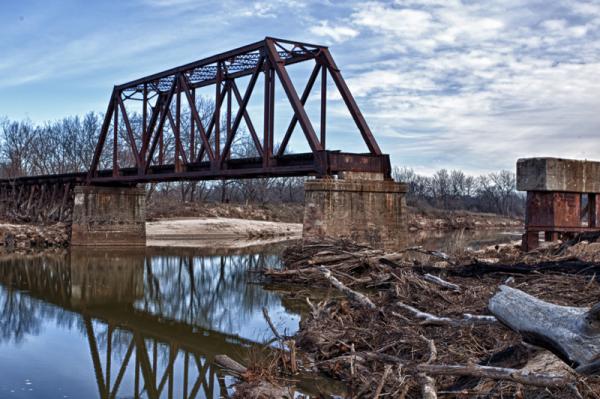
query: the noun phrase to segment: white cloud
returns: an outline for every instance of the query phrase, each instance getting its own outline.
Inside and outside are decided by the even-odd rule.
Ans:
[[[323,37],[331,38],[335,43],[341,43],[347,40],[352,39],[359,35],[359,31],[350,27],[341,25],[337,26],[330,26],[329,21],[320,21],[318,25],[310,27],[310,32],[318,36]]]
[[[600,38],[599,7],[593,15],[569,14],[567,5],[577,10],[586,9],[588,2],[582,1],[556,4],[554,9],[533,0],[525,3],[506,1],[464,4],[459,1],[397,1],[393,4],[380,2],[356,3],[351,16],[351,24],[362,29],[363,53],[353,55],[361,61],[345,69],[353,72],[347,79],[384,151],[392,152],[393,160],[413,163],[428,159],[433,167],[477,167],[482,171],[513,167],[518,157],[547,155],[551,156],[600,158],[600,122],[596,111],[600,106]]]
[[[46,38],[37,46],[13,45],[0,61],[0,87],[86,73],[87,83],[102,69],[114,67],[112,75],[124,79],[137,77],[143,66],[150,72],[270,36],[329,43],[334,56],[383,150],[392,154],[393,162],[417,165],[421,168],[456,167],[482,171],[513,167],[517,157],[536,155],[599,158],[600,60],[600,0],[494,0],[479,2],[455,0],[306,1],[172,0],[138,0],[148,13],[115,25],[110,20],[89,28],[84,35]],[[328,131],[346,140],[346,124],[341,122],[341,116],[347,113],[331,82]],[[0,27],[5,42],[13,41],[24,30],[13,28],[13,32]],[[172,14],[178,14],[177,24],[159,22],[173,20]]]
[[[240,12],[240,15],[247,17],[275,18],[277,16],[274,12],[274,7],[271,3],[263,2],[254,2],[251,7],[244,9]]]

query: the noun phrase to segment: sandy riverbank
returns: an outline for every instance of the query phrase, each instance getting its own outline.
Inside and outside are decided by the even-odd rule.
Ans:
[[[249,243],[241,243],[244,239],[254,245],[300,238],[302,230],[301,218],[303,213],[301,204],[277,204],[266,206],[223,204],[195,204],[184,212],[179,209],[165,212],[163,216],[149,211],[147,226],[148,246],[156,246],[205,247],[215,245],[222,247],[226,240],[228,247],[237,248],[246,247]],[[412,235],[422,233],[470,230],[470,231],[503,229],[518,230],[522,228],[522,220],[502,217],[497,215],[458,211],[430,210],[426,212],[411,208],[407,208],[408,228]],[[69,225],[62,223],[47,225],[8,223],[1,223],[0,228],[0,245],[6,249],[41,249],[51,247],[69,247]]]
[[[146,223],[147,246],[170,246],[201,247],[218,245],[220,246],[235,247],[269,243],[287,240],[300,239],[302,232],[302,225],[298,223],[289,223],[218,217],[216,218],[180,218],[164,219]]]

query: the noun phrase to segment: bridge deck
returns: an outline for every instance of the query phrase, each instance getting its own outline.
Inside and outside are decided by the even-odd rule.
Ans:
[[[181,165],[178,172],[175,164],[155,165],[150,166],[146,172],[141,172],[137,167],[122,168],[115,174],[112,169],[101,170],[88,180],[88,172],[28,176],[0,179],[0,189],[4,186],[33,185],[45,185],[70,183],[75,185],[90,184],[129,184],[203,180],[255,178],[266,177],[309,176],[335,175],[344,171],[370,172],[388,175],[390,171],[389,157],[385,155],[359,154],[345,153],[337,151],[322,151],[316,154],[310,153],[286,155],[273,160],[271,166],[264,168],[261,158],[231,159],[224,164],[225,168],[219,169],[211,162],[190,163]]]

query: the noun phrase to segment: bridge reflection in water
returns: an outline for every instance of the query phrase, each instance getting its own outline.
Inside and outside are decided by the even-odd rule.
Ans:
[[[68,339],[87,343],[89,354],[85,362],[68,362],[61,374],[44,366],[36,367],[28,360],[22,367],[31,368],[28,381],[39,391],[25,390],[21,397],[51,397],[50,387],[62,387],[66,397],[85,397],[84,393],[69,391],[69,374],[79,374],[78,368],[93,369],[93,380],[83,384],[93,395],[92,385],[100,398],[132,397],[137,398],[216,398],[227,394],[225,377],[212,362],[215,355],[223,353],[242,361],[250,349],[269,339],[270,333],[261,315],[263,305],[282,323],[281,328],[296,329],[299,316],[286,312],[278,295],[248,282],[251,277],[248,272],[266,265],[273,267],[279,262],[277,254],[236,253],[227,255],[205,255],[189,250],[146,249],[139,252],[91,251],[27,256],[17,255],[0,256],[0,361],[3,353],[30,353],[29,342],[40,337],[44,344],[51,346],[56,337],[44,337],[52,323],[71,333]],[[19,392],[13,381],[3,381],[2,374],[11,375],[15,370],[3,374],[0,368],[0,396],[7,389]],[[45,386],[39,386],[33,373],[47,374],[56,379]],[[34,361],[47,355],[42,348],[40,355],[33,355]],[[73,341],[73,352],[79,346]],[[66,362],[56,359],[58,365]]]

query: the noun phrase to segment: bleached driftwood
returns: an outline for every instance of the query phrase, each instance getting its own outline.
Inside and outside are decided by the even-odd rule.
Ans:
[[[435,379],[430,376],[425,372],[419,372],[418,376],[421,381],[421,395],[423,399],[437,399],[437,394],[436,383]],[[428,345],[429,349],[429,357],[425,364],[427,365],[432,363],[436,361],[437,357],[437,349],[433,340],[432,339],[428,339],[421,334],[421,339],[425,341]]]
[[[216,355],[214,359],[215,363],[220,367],[230,372],[239,376],[244,374],[247,372],[247,368],[236,361],[232,359],[226,355]]]
[[[417,366],[417,370],[431,375],[451,375],[468,376],[501,380],[507,380],[529,385],[545,387],[559,387],[573,382],[573,379],[569,377],[535,373],[518,369],[484,366],[472,364],[468,365],[453,365],[431,364],[422,364]]]
[[[522,291],[503,285],[498,292],[489,301],[488,308],[502,323],[522,335],[524,341],[548,349],[580,373],[591,374],[598,372],[600,355],[600,303],[590,308],[585,308],[561,306],[543,301]]]
[[[409,305],[397,301],[397,305],[413,313],[414,317],[424,320],[420,323],[423,325],[442,325],[459,326],[481,324],[490,324],[498,322],[494,316],[482,315],[474,315],[466,313],[464,314],[462,319],[454,319],[446,317],[442,317],[421,311]]]
[[[447,288],[451,290],[456,292],[460,292],[461,290],[460,286],[457,285],[444,280],[437,276],[428,273],[423,276],[425,280],[433,283],[442,287]]]
[[[363,306],[367,307],[371,309],[376,309],[376,305],[366,296],[347,287],[333,276],[329,270],[323,266],[319,266],[319,270],[329,282],[339,290],[343,292],[350,299],[358,303]]]

